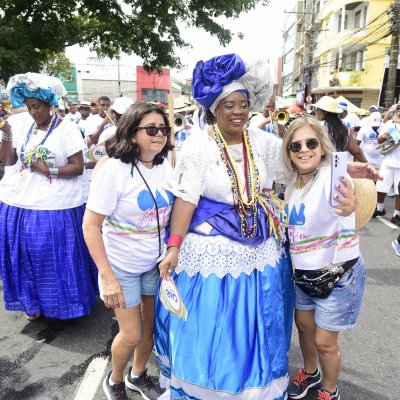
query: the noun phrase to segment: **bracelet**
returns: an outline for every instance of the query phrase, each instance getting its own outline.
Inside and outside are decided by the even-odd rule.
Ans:
[[[167,245],[167,248],[172,247],[176,247],[179,249],[182,243],[183,239],[181,235],[173,234],[172,233],[169,237]]]
[[[12,137],[12,133],[5,133],[3,130],[2,132],[2,141],[12,141],[13,135]]]
[[[59,169],[57,168],[50,167],[49,170],[49,174],[47,176],[50,178],[57,178],[59,175]]]

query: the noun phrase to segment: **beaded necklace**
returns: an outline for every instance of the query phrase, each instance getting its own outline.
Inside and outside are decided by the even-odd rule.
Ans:
[[[23,164],[26,164],[26,158],[25,151],[26,147],[30,140],[32,136],[32,134],[35,134],[34,129],[35,129],[37,133],[38,127],[36,123],[33,123],[27,135],[25,142],[21,145],[20,154],[20,158]],[[52,118],[43,138],[37,147],[38,147],[42,146],[50,135],[51,135],[55,128],[57,124],[59,118],[57,114],[58,113],[55,113]]]
[[[226,142],[217,125],[214,125],[214,132],[215,140],[219,148],[222,159],[224,163],[231,182],[232,191],[234,202],[237,208],[241,223],[240,230],[243,237],[251,238],[255,236],[257,224],[257,201],[259,190],[259,174],[254,159],[249,139],[245,129],[242,130],[243,156],[245,183],[247,198],[245,198],[243,187],[240,176],[230,150]]]

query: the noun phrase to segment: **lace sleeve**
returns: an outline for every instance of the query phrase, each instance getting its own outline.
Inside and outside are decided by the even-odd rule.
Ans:
[[[195,134],[186,140],[182,148],[180,156],[172,177],[167,186],[170,191],[176,196],[197,206],[199,199],[203,192],[206,166],[207,162],[206,151],[210,141],[209,137],[202,134]]]

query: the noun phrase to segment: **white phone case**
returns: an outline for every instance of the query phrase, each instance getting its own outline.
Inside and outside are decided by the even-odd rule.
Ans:
[[[344,185],[340,178],[346,176],[347,172],[347,160],[348,162],[347,152],[332,152],[331,169],[331,185],[330,202],[330,206],[334,207],[342,204],[333,197],[336,195],[342,196],[341,192],[335,187],[338,185]]]

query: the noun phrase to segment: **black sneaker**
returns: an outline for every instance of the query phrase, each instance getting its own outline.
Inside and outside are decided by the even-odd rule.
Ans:
[[[292,382],[289,386],[287,390],[288,395],[292,399],[300,399],[306,396],[309,389],[316,388],[320,387],[321,381],[321,376],[319,368],[314,375],[310,375],[302,368],[301,368]]]
[[[125,377],[125,383],[128,388],[135,391],[139,392],[145,400],[156,400],[164,393],[164,389],[160,387],[158,378],[156,377],[147,375],[147,369],[137,378],[132,378],[131,373],[132,368],[130,366],[128,373]]]
[[[111,385],[110,385],[109,381],[112,371],[106,376],[106,377],[103,382],[103,389],[106,395],[108,400],[128,400],[125,389],[125,385],[124,382],[115,382],[115,384]]]
[[[336,391],[333,393],[325,389],[321,389],[317,391],[316,395],[311,399],[315,400],[340,400],[340,398],[341,398],[338,390],[336,387]]]
[[[373,218],[379,216],[384,216],[386,215],[386,211],[385,210],[379,211],[376,209],[373,215]]]
[[[390,221],[392,223],[398,226],[400,226],[400,217],[399,215],[395,215],[397,216],[392,217]]]

